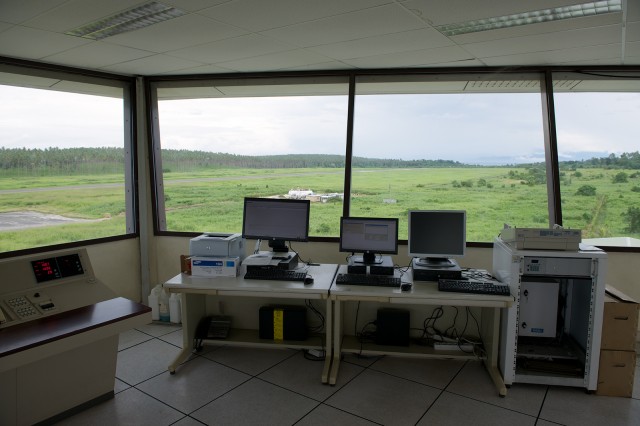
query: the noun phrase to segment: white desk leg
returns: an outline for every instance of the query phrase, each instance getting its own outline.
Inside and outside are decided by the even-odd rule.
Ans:
[[[194,349],[193,344],[196,330],[200,320],[206,315],[206,296],[200,294],[182,293],[182,318],[183,340],[183,346],[182,350],[168,367],[170,374],[175,374],[176,368],[190,356]]]
[[[486,354],[486,358],[484,361],[485,366],[501,397],[506,396],[507,390],[506,386],[497,366],[498,362],[499,342],[500,334],[500,308],[482,308],[481,313],[481,328],[482,338],[485,346]]]
[[[326,304],[325,333],[325,360],[321,380],[323,384],[328,383],[329,379],[329,374],[333,357],[332,352],[333,321],[332,302],[330,298],[327,298]]]
[[[336,385],[337,378],[341,357],[342,326],[341,319],[341,315],[342,301],[336,300],[333,307],[334,313],[333,343],[333,352],[330,376],[329,377],[329,385]]]

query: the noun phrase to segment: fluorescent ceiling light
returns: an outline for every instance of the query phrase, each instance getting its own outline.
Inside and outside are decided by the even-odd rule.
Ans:
[[[78,28],[66,32],[66,34],[95,40],[99,40],[111,36],[122,33],[139,29],[180,16],[185,15],[186,12],[169,5],[153,1],[96,21]]]
[[[476,20],[450,24],[441,25],[435,27],[438,31],[447,36],[452,36],[464,34],[532,24],[553,21],[575,18],[599,15],[609,13],[622,12],[622,0],[606,0],[568,6],[535,11]]]

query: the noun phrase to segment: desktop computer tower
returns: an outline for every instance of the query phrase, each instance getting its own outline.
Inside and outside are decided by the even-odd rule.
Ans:
[[[436,267],[432,268],[427,266],[418,265],[419,258],[413,258],[412,263],[413,281],[437,281],[440,279],[462,279],[462,270],[455,260],[449,259],[453,264],[453,266],[447,267]]]

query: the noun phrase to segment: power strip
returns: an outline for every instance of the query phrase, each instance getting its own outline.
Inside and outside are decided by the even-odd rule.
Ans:
[[[472,353],[474,349],[474,345],[469,343],[465,343],[447,342],[434,342],[434,350],[439,351],[452,351],[459,352]]]

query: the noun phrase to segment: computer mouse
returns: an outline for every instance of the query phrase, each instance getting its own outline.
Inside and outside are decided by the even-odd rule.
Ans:
[[[412,286],[412,284],[410,283],[402,283],[400,286],[401,291],[407,291],[411,290]]]
[[[314,281],[313,277],[309,276],[306,276],[304,279],[304,283],[305,285],[309,285],[314,283]]]

